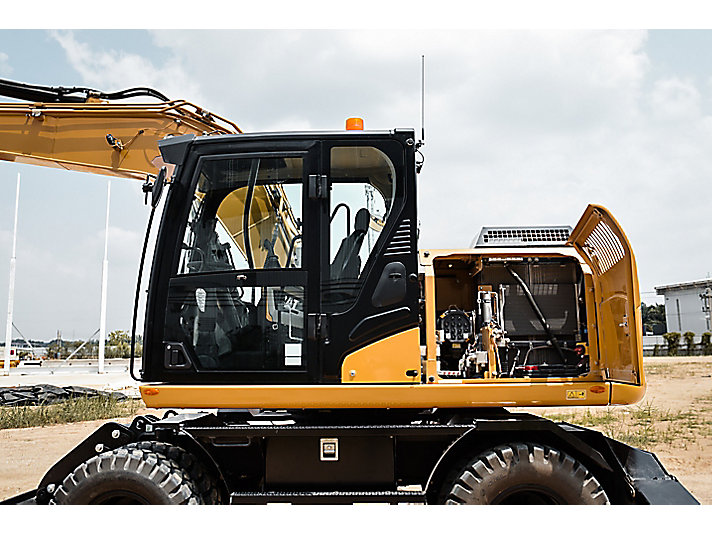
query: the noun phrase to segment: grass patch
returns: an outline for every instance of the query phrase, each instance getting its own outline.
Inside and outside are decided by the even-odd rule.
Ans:
[[[112,397],[76,397],[60,403],[51,405],[8,407],[0,407],[0,429],[16,428],[39,427],[57,424],[106,419],[133,416],[141,406],[140,401],[133,399],[118,401]]]
[[[548,418],[555,421],[566,422],[579,426],[590,427],[611,424],[617,420],[617,416],[613,410],[609,408],[606,412],[596,411],[598,412],[593,412],[588,409],[583,413],[559,414],[547,415]]]
[[[610,408],[606,411],[592,412],[588,410],[580,413],[546,415],[550,420],[563,421],[597,430],[614,439],[635,447],[643,448],[659,445],[673,445],[685,448],[700,437],[712,435],[712,422],[699,413],[692,411],[677,411],[660,409],[650,403],[628,408]]]
[[[712,394],[706,394],[696,398],[690,398],[689,403],[681,410],[670,409],[663,404],[655,405],[650,402],[636,406],[610,407],[604,410],[579,409],[568,413],[544,414],[544,416],[555,421],[565,422],[597,430],[610,437],[635,447],[654,450],[663,447],[684,449],[700,440],[712,436]],[[712,360],[682,362],[671,356],[670,358],[645,363],[645,374],[657,380],[685,380],[691,378],[702,379],[706,384],[712,375]]]

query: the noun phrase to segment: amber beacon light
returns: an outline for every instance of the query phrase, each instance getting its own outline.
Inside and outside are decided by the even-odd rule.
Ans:
[[[362,118],[348,118],[346,121],[346,130],[363,130],[364,128],[364,123]]]

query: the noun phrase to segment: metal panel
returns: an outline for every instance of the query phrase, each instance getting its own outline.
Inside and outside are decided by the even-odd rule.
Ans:
[[[589,205],[568,239],[592,269],[594,277],[595,297],[598,314],[598,338],[602,361],[610,379],[638,385],[644,385],[642,366],[642,331],[639,293],[636,263],[630,244],[617,222],[603,206]]]
[[[298,437],[294,436],[276,437],[267,439],[266,456],[265,481],[268,488],[293,487],[303,488],[312,487],[386,487],[394,485],[394,469],[393,438],[388,436],[345,436],[335,437],[330,434],[318,437]],[[323,461],[320,457],[323,437],[338,440],[338,461]]]

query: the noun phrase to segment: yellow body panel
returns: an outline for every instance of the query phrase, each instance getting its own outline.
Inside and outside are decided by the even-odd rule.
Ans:
[[[644,387],[607,382],[564,379],[494,379],[474,381],[459,381],[441,380],[438,384],[370,385],[345,384],[329,385],[261,385],[257,386],[145,385],[140,387],[143,400],[148,408],[236,408],[303,409],[378,408],[424,408],[570,406],[603,406],[611,404],[631,404],[641,400],[645,392]]]
[[[603,206],[589,205],[571,234],[569,241],[591,267],[593,273],[598,327],[598,341],[603,365],[609,379],[634,384],[645,385],[642,361],[642,315],[635,258],[628,239],[613,216]]]
[[[421,382],[420,373],[419,328],[413,328],[373,343],[348,355],[342,365],[341,379],[344,384],[367,383],[374,383]],[[415,376],[407,376],[405,371],[415,371]]]

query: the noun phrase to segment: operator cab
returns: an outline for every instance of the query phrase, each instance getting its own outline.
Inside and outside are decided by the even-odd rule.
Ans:
[[[418,300],[415,206],[414,135],[412,129],[389,132],[367,132],[246,134],[231,136],[169,138],[160,144],[164,161],[176,165],[163,214],[154,259],[147,309],[143,379],[180,383],[338,383],[346,354],[418,324]]]

